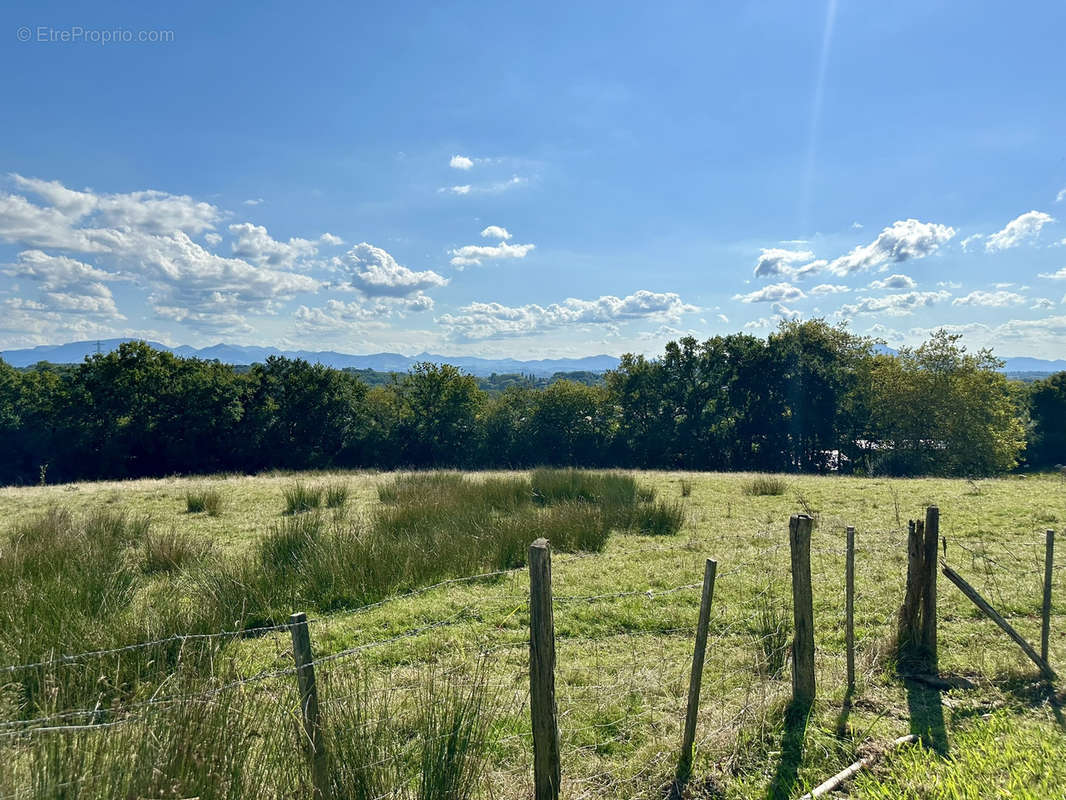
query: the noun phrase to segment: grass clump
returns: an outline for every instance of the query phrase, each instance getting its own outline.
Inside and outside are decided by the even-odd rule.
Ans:
[[[312,511],[321,507],[323,499],[323,491],[322,487],[310,486],[299,481],[283,490],[286,507],[285,513],[290,515]]]
[[[684,505],[679,502],[670,502],[661,500],[654,503],[641,504],[636,508],[633,528],[638,532],[645,535],[673,535],[679,532],[684,523],[685,517]]]
[[[218,490],[208,489],[188,490],[185,495],[186,509],[187,513],[206,513],[210,516],[215,517],[220,515],[222,510],[222,495]]]
[[[758,646],[756,655],[758,671],[762,675],[769,678],[777,678],[783,671],[788,657],[791,639],[791,629],[786,612],[775,601],[773,594],[767,589],[757,597],[753,623],[753,635]]]
[[[760,474],[753,477],[742,485],[742,490],[745,495],[752,496],[777,496],[782,495],[787,491],[788,485],[787,481],[780,476],[768,474]]]
[[[210,545],[205,541],[171,529],[168,533],[155,535],[149,533],[144,537],[142,569],[147,573],[171,572],[184,569],[201,560],[210,552]]]
[[[346,507],[350,496],[350,489],[348,485],[344,483],[335,483],[326,487],[324,493],[324,498],[325,506],[330,509],[342,509]]]
[[[693,487],[692,482],[683,478],[680,482],[680,493],[682,497],[687,497],[691,496]]]

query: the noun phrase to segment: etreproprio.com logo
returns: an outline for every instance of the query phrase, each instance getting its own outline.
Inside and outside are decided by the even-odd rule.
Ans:
[[[19,26],[16,31],[16,38],[19,42],[30,43],[65,44],[94,44],[98,45],[147,43],[152,44],[173,42],[175,37],[174,30],[137,30],[122,28],[96,28],[80,26],[61,27],[40,25],[38,26]]]

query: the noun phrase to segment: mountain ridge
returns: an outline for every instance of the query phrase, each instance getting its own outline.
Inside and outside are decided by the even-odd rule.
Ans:
[[[334,351],[284,350],[274,347],[232,345],[224,343],[198,348],[185,345],[171,347],[149,340],[149,346],[180,356],[213,359],[229,364],[249,364],[263,361],[271,355],[298,358],[336,368],[372,369],[383,372],[405,372],[418,362],[448,363],[481,377],[497,373],[522,373],[547,378],[557,372],[581,371],[602,372],[618,367],[619,358],[605,354],[574,358],[523,359],[505,358],[494,359],[475,356],[449,356],[424,352],[412,356],[396,353],[351,354]],[[57,363],[78,363],[95,352],[110,352],[126,341],[140,341],[134,338],[118,338],[109,340],[75,342],[0,352],[0,357],[13,367],[27,367],[42,361]],[[1066,370],[1066,359],[1051,360],[1028,357],[1008,357],[1002,372],[1052,373]],[[880,345],[878,352],[894,354],[896,350]]]

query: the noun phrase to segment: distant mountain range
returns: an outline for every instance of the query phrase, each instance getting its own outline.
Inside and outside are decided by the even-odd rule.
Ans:
[[[383,372],[405,372],[418,362],[449,363],[477,376],[510,373],[531,374],[540,377],[549,377],[555,373],[577,371],[602,372],[618,367],[619,359],[608,354],[578,358],[541,359],[537,360],[491,359],[468,356],[448,356],[426,353],[410,356],[394,353],[382,353],[359,355],[328,351],[283,351],[276,348],[220,344],[203,348],[183,346],[172,348],[156,342],[147,342],[154,348],[171,352],[178,356],[217,360],[229,364],[250,364],[263,361],[271,355],[297,358],[337,368],[370,369]],[[97,352],[109,352],[130,339],[110,339],[98,341],[87,341],[6,351],[0,354],[5,361],[15,367],[30,366],[41,361],[56,363],[79,363],[87,356]],[[1049,360],[1027,357],[1005,358],[1004,372],[1051,373],[1066,370],[1066,360]],[[879,352],[896,353],[891,347],[878,346]]]
[[[538,377],[549,377],[555,373],[577,371],[604,372],[617,366],[620,359],[606,354],[579,358],[542,359],[537,360],[493,359],[465,356],[448,356],[426,353],[410,356],[394,353],[359,355],[327,351],[284,351],[276,348],[220,344],[203,348],[194,348],[189,346],[169,347],[157,342],[148,341],[153,348],[171,352],[179,356],[215,360],[229,364],[249,364],[265,361],[270,355],[297,358],[337,368],[370,369],[383,372],[405,372],[418,362],[449,363],[477,376],[508,373],[531,374]],[[98,351],[106,353],[116,349],[121,343],[136,339],[109,339],[98,341],[87,341],[1,352],[0,357],[12,366],[24,368],[45,360],[54,363],[80,363],[85,357]]]

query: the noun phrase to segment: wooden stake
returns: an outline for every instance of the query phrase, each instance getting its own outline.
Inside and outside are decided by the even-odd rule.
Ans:
[[[534,770],[535,800],[558,800],[561,780],[560,752],[555,693],[555,652],[552,601],[550,544],[545,538],[538,538],[529,548],[530,590],[530,689],[531,717],[534,751]]]
[[[1023,651],[1036,664],[1046,678],[1054,678],[1055,675],[1048,664],[1011,625],[982,598],[979,593],[951,568],[943,564],[942,569],[944,575],[956,585],[982,612],[996,623]]]
[[[854,691],[856,682],[855,675],[854,609],[854,598],[855,590],[854,583],[855,561],[855,528],[849,525],[846,529],[846,564],[845,587],[845,616],[847,687],[848,692]]]
[[[922,653],[926,658],[926,667],[929,672],[935,675],[938,671],[937,642],[937,553],[939,541],[939,509],[935,506],[927,507],[924,530],[922,602],[920,640]]]
[[[290,616],[289,621],[300,701],[301,719],[312,766],[313,800],[326,800],[330,797],[329,784],[329,769],[327,757],[323,744],[313,656],[306,614],[301,611]]]
[[[1046,533],[1046,541],[1044,587],[1042,609],[1041,650],[1041,656],[1045,662],[1049,663],[1050,615],[1051,617],[1053,567],[1054,553],[1054,530],[1048,529]]]
[[[810,561],[812,518],[807,515],[793,515],[790,519],[790,540],[794,621],[794,637],[792,653],[793,691],[793,700],[796,704],[809,706],[814,701],[816,692],[815,680],[813,601]]]
[[[706,559],[705,570],[691,673],[686,716],[681,753],[676,775],[678,784],[683,784],[690,776],[703,670],[704,665],[710,613],[712,604],[717,562],[711,559]]]

